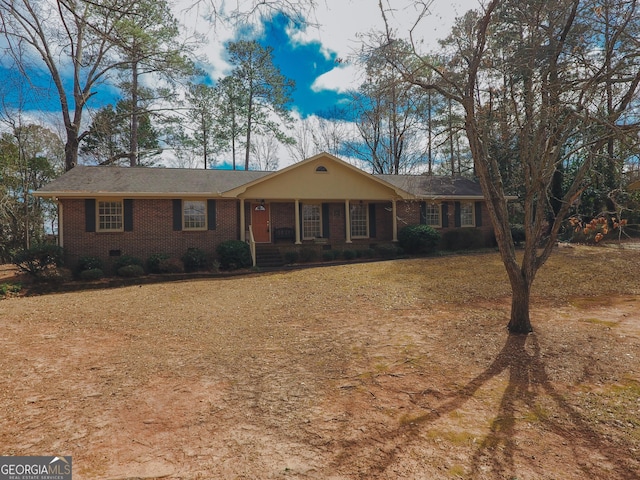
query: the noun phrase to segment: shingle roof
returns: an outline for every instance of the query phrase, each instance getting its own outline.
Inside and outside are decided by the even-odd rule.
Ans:
[[[379,178],[420,198],[456,197],[473,198],[477,197],[482,198],[483,194],[479,183],[467,178],[461,177],[440,176],[426,175],[378,175]]]
[[[277,174],[273,172],[229,170],[203,170],[189,169],[100,166],[78,166],[36,191],[39,196],[84,196],[88,195],[143,196],[201,195],[218,196],[228,191],[267,176]],[[482,198],[482,192],[478,183],[466,178],[423,175],[376,175],[376,177],[419,198]]]
[[[109,166],[77,166],[38,190],[38,194],[45,195],[66,193],[77,196],[81,194],[148,195],[192,194],[197,195],[201,194],[216,195],[273,173],[271,172],[227,170],[208,170],[161,168],[136,168]]]

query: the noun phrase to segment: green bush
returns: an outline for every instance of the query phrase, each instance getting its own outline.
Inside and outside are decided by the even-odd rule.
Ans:
[[[169,257],[169,255],[161,253],[156,253],[151,255],[150,255],[146,262],[147,270],[151,273],[165,273],[160,270],[160,265],[163,260],[167,260]]]
[[[133,264],[120,267],[117,271],[118,276],[130,278],[143,276],[145,273],[144,269],[141,265]]]
[[[184,272],[195,272],[201,270],[206,270],[208,263],[208,258],[206,252],[198,248],[191,247],[183,254],[181,258],[184,268]]]
[[[160,260],[157,267],[158,273],[183,273],[184,269],[183,262],[175,258],[168,258]]]
[[[375,249],[375,255],[381,258],[388,259],[397,257],[401,252],[395,246],[391,245],[378,245]]]
[[[13,262],[23,272],[25,272],[37,278],[45,278],[50,276],[59,267],[63,265],[63,260],[64,252],[63,248],[52,244],[39,244],[27,249],[19,251],[14,257]]]
[[[345,250],[341,253],[346,261],[353,260],[355,257],[356,259],[356,252],[353,250]]]
[[[520,224],[513,224],[510,226],[511,234],[512,238],[515,245],[521,245],[525,240],[525,230],[524,225]]]
[[[3,297],[11,293],[19,293],[23,286],[19,283],[2,283],[4,284],[0,284],[0,297]]]
[[[100,279],[104,277],[104,271],[99,268],[91,268],[89,269],[83,270],[79,273],[79,277],[81,280],[88,281],[96,280]]]
[[[471,228],[459,228],[447,231],[443,235],[443,245],[446,250],[464,250],[484,248],[485,246],[485,242],[482,231]]]
[[[284,253],[284,257],[287,264],[292,264],[297,263],[299,258],[299,255],[298,251],[294,250],[289,250]]]
[[[434,252],[440,241],[440,234],[433,227],[422,224],[416,225],[409,225],[401,229],[398,233],[398,239],[400,247],[409,254],[428,253]]]
[[[315,260],[318,258],[318,254],[317,250],[311,247],[303,247],[300,251],[300,261],[305,262],[310,262]]]
[[[143,261],[139,258],[129,255],[122,255],[115,260],[113,267],[116,274],[120,275],[119,270],[123,267],[131,266],[133,265],[138,266],[143,269]]]
[[[245,242],[238,240],[231,240],[219,244],[216,251],[221,268],[225,270],[231,270],[251,267],[253,263],[251,255],[251,251],[249,245]]]
[[[340,257],[340,251],[338,250],[324,250],[322,253],[322,259],[326,262],[330,262]]]
[[[84,256],[79,258],[78,262],[75,269],[76,274],[78,275],[82,272],[88,270],[93,270],[98,269],[104,271],[104,267],[103,263],[101,259],[97,257],[88,256]]]

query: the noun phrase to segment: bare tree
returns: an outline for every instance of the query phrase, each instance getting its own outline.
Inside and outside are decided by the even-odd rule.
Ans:
[[[477,175],[481,184],[501,255],[512,289],[511,317],[508,326],[510,333],[529,333],[532,329],[529,314],[531,288],[536,274],[551,254],[563,222],[583,188],[587,174],[609,140],[637,134],[638,124],[627,114],[637,100],[640,77],[640,50],[638,46],[638,5],[634,0],[574,0],[546,1],[492,0],[479,12],[470,12],[457,22],[438,62],[419,54],[412,37],[412,60],[400,63],[395,55],[388,56],[405,80],[426,90],[435,90],[463,107],[465,120],[465,128]],[[514,161],[522,171],[521,186],[526,239],[523,253],[518,256],[511,236],[507,197],[500,163],[490,147],[496,140],[495,115],[502,110],[511,117],[503,125],[514,140]],[[386,46],[392,50],[397,43],[387,21]],[[616,12],[614,21],[601,13],[605,3]],[[563,189],[552,190],[554,177],[563,174]],[[607,89],[614,84],[611,108],[606,108]],[[604,42],[598,33],[606,27],[613,41]],[[500,92],[505,105],[498,105],[492,92]],[[385,22],[387,10],[381,0],[380,6]],[[424,10],[418,21],[429,12]]]

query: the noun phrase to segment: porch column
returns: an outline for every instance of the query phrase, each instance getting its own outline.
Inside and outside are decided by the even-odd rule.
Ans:
[[[64,231],[63,224],[64,226],[63,206],[59,199],[55,198],[56,203],[58,208],[58,246],[64,247]]]
[[[300,203],[298,199],[296,199],[295,202],[295,244],[299,246],[302,242],[301,241],[301,236],[300,213]]]
[[[350,210],[350,202],[347,198],[345,201],[345,226],[346,238],[345,243],[349,244],[352,243],[351,235],[351,231]]]
[[[398,235],[397,237],[398,232],[397,221],[397,203],[395,199],[393,199],[392,202],[392,214],[393,218],[392,225],[392,241],[397,243],[398,239]]]
[[[241,198],[240,201],[240,240],[244,242],[245,240],[246,242],[246,229],[245,208],[245,202],[243,198]]]

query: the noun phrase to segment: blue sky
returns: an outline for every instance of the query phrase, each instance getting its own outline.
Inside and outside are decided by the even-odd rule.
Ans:
[[[295,81],[296,86],[291,107],[295,115],[301,118],[315,115],[327,117],[334,108],[343,105],[348,98],[348,91],[357,88],[362,76],[356,63],[350,60],[359,47],[359,35],[384,28],[377,0],[327,0],[319,3],[310,20],[317,26],[291,26],[282,15],[255,26],[254,31],[258,41],[274,49],[274,61],[284,75]],[[34,66],[30,71],[31,85],[23,83],[22,88],[16,88],[22,80],[15,68],[9,65],[7,57],[0,57],[0,97],[16,106],[21,91],[26,100],[23,106],[36,118],[39,114],[49,122],[53,122],[60,111],[59,98],[48,73]],[[178,0],[184,7],[175,9],[178,20],[184,24],[186,31],[197,31],[207,38],[207,43],[202,45],[199,53],[207,59],[206,71],[213,80],[229,73],[230,67],[224,60],[224,43],[238,38],[239,32],[222,26],[212,27],[204,14],[187,7],[193,4],[193,0]],[[480,6],[480,0],[432,0],[430,15],[424,19],[416,33],[424,40],[424,49],[435,48],[438,39],[447,35],[455,18],[470,9]],[[405,36],[417,17],[418,12],[412,0],[383,0],[388,8],[387,14],[392,26],[400,36]],[[103,86],[90,101],[89,107],[94,110],[118,100],[118,95],[113,87]],[[71,79],[67,78],[66,83],[71,90]],[[90,116],[85,114],[84,118],[88,123]],[[246,39],[246,31],[241,34]]]

